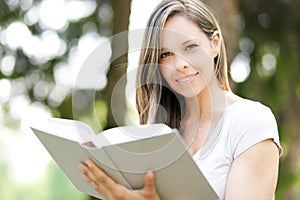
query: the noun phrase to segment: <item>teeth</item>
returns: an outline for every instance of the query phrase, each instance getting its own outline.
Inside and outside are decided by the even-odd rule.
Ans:
[[[193,76],[188,78],[177,80],[180,82],[184,82],[192,79],[193,78],[195,77]]]
[[[198,73],[195,74],[195,75],[185,78],[176,80],[179,82],[186,82],[195,78],[196,75],[197,77]]]

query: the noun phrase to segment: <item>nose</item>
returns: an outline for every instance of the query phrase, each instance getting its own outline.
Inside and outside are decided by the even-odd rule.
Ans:
[[[183,56],[177,55],[175,57],[175,63],[174,61],[175,69],[178,71],[184,71],[188,69],[189,67],[189,63]]]

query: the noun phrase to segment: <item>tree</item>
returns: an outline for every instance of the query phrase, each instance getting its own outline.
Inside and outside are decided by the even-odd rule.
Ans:
[[[108,106],[108,119],[106,128],[114,127],[117,125],[124,125],[124,121],[126,113],[126,108],[125,91],[126,81],[125,77],[127,64],[128,38],[128,32],[127,34],[129,24],[130,10],[131,0],[126,0],[120,1],[116,0],[112,0],[112,5],[113,11],[115,15],[113,23],[113,27],[112,52],[112,61],[108,75],[108,85],[104,91],[104,95]],[[112,94],[118,81],[122,81],[122,83],[118,83],[123,87],[119,88],[118,86],[118,98],[114,99],[115,103],[113,104],[114,108],[113,109],[117,110],[119,114],[115,115],[112,112]],[[117,54],[119,53],[123,54],[120,56]]]
[[[106,89],[81,89],[73,90],[59,83],[55,77],[57,72],[65,65],[69,65],[69,61],[84,35],[91,33],[93,38],[106,37],[108,38],[127,30],[130,12],[130,0],[101,0],[81,1],[81,5],[88,6],[88,14],[78,17],[70,15],[69,18],[59,18],[60,26],[52,27],[45,24],[36,15],[44,14],[53,8],[48,4],[43,12],[37,12],[45,2],[54,2],[37,0],[35,1],[0,1],[0,92],[0,106],[2,114],[1,123],[10,128],[18,128],[24,106],[32,105],[44,108],[57,117],[74,118],[73,106],[74,102],[72,96],[79,94],[83,97],[77,117],[88,122],[92,121],[89,116],[92,106],[101,107],[101,116],[96,116],[98,121],[101,117],[102,129],[122,124],[126,113],[125,92],[126,79],[122,80],[120,91],[117,95],[117,107],[111,108],[112,97],[116,84],[125,73],[127,61],[126,50],[128,48],[126,32],[118,41],[112,39],[112,62],[107,75],[108,83]],[[300,2],[291,0],[276,0],[271,2],[267,0],[237,0],[211,1],[205,0],[215,12],[221,24],[229,58],[229,65],[236,55],[241,52],[249,57],[251,74],[244,82],[236,83],[231,79],[231,84],[234,91],[242,96],[258,100],[271,107],[278,122],[281,140],[285,152],[281,158],[279,178],[276,199],[298,199],[300,195],[299,190],[299,153],[300,140],[298,132],[299,128],[300,98],[300,69],[299,46],[300,18],[299,14]],[[50,37],[54,38],[60,48],[56,51],[49,47],[45,52],[41,47],[36,50],[28,47],[35,47],[39,41],[45,40]],[[55,4],[52,14],[59,15],[58,10],[65,6],[63,10],[66,14],[71,8],[65,4]],[[120,113],[116,117],[110,112],[107,119],[106,112],[114,109]],[[32,42],[25,46],[20,41],[26,37]],[[121,46],[125,54],[119,55],[115,50]],[[6,170],[11,166],[1,164],[1,169]],[[17,34],[6,34],[10,31]],[[54,41],[50,47],[55,46]],[[95,105],[90,104],[95,101]],[[21,30],[23,34],[17,30]]]
[[[103,102],[107,95],[107,105],[110,105],[110,95],[118,78],[125,73],[126,68],[119,70],[117,65],[127,63],[125,54],[120,57],[113,60],[108,76],[109,81],[106,91],[84,88],[75,88],[74,91],[70,85],[61,85],[61,80],[64,81],[72,76],[71,69],[67,67],[72,65],[69,60],[74,59],[74,54],[78,49],[80,42],[87,38],[87,43],[91,44],[90,49],[94,48],[89,41],[96,43],[103,37],[109,38],[114,34],[122,31],[127,30],[130,11],[130,1],[116,1],[102,0],[80,1],[0,1],[0,59],[1,63],[0,74],[0,86],[1,90],[0,101],[0,111],[4,116],[1,122],[6,126],[12,128],[18,128],[20,120],[22,122],[22,110],[18,110],[14,103],[21,103],[21,107],[35,105],[48,111],[52,116],[67,118],[78,118],[89,122],[94,121],[88,116],[93,106],[101,107],[101,118],[106,117],[106,107]],[[126,110],[124,94],[119,94],[118,98],[120,107],[120,118],[124,118]],[[101,119],[103,123],[107,121],[107,126],[114,126],[115,122],[113,118],[109,116],[109,120]],[[66,76],[58,82],[57,74],[65,70],[67,70]],[[77,97],[84,98],[77,102],[82,103],[79,105],[74,105],[74,101]],[[48,48],[43,49],[40,43],[48,43]],[[121,44],[126,48],[127,43],[126,36]],[[114,40],[111,45],[114,49],[118,45]],[[9,168],[9,165],[3,165],[4,169]],[[74,106],[78,106],[75,114],[74,112]],[[73,8],[79,8],[75,13]],[[54,49],[57,44],[59,49]],[[99,125],[93,126],[99,129]],[[95,104],[91,106],[91,101]],[[54,24],[55,17],[57,19]],[[51,38],[53,40],[45,40]],[[102,129],[106,127],[100,127]]]
[[[240,52],[249,56],[250,62],[251,72],[247,80],[241,83],[237,83],[231,82],[234,91],[241,96],[260,101],[271,107],[277,119],[281,141],[284,151],[280,161],[280,168],[278,185],[276,193],[276,199],[299,199],[300,195],[298,188],[300,175],[298,151],[299,153],[300,140],[298,132],[299,128],[300,110],[300,84],[299,80],[300,74],[300,62],[299,53],[300,39],[299,34],[300,20],[299,13],[300,5],[299,1],[284,1],[276,0],[271,3],[267,0],[259,1],[245,0],[228,1],[206,1],[215,11],[220,20],[226,43],[229,56],[229,65],[236,54]]]
[[[276,199],[299,199],[300,195],[299,189],[299,157],[298,155],[300,143],[299,130],[300,126],[299,122],[300,114],[300,95],[299,90],[300,64],[299,51],[300,41],[299,34],[300,20],[299,13],[300,5],[299,1],[284,1],[276,0],[271,3],[267,0],[255,1],[245,0],[239,3],[244,27],[240,37],[249,39],[253,42],[254,48],[248,52],[251,59],[251,73],[247,80],[243,83],[238,84],[236,91],[243,96],[247,96],[251,98],[256,99],[270,106],[272,109],[278,122],[279,131],[284,152],[283,156],[281,157],[279,179],[276,195]]]
[[[111,0],[114,16],[112,34],[113,32],[112,45],[112,58],[110,68],[108,72],[108,84],[103,94],[107,104],[108,108],[107,123],[105,128],[109,128],[114,127],[117,125],[124,125],[124,123],[126,112],[126,104],[125,95],[126,79],[124,78],[126,73],[127,61],[128,39],[128,31],[130,11],[131,0],[121,0],[123,1],[115,0]],[[114,103],[112,105],[112,95],[116,88],[116,84],[118,84],[118,91],[117,98],[113,99]],[[112,109],[119,111],[117,115],[112,112]],[[96,199],[98,198],[92,197],[90,199]],[[118,56],[120,52],[122,55]],[[117,82],[121,81],[121,83]],[[111,106],[115,106],[114,108]]]

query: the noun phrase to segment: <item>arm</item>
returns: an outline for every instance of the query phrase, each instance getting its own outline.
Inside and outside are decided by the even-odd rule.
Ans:
[[[233,163],[229,173],[227,183],[225,195],[225,200],[249,200],[251,199],[272,200],[276,187],[277,182],[279,159],[278,147],[276,145],[270,138],[261,142],[251,147],[236,158]]]
[[[154,177],[153,172],[147,172],[145,176],[145,181],[144,188],[137,190],[133,190],[129,189],[124,186],[117,183],[104,173],[91,159],[86,159],[85,163],[81,163],[78,165],[79,169],[83,172],[83,178],[93,186],[97,192],[104,196],[108,200],[120,200],[118,199],[127,200],[160,200],[155,188]]]

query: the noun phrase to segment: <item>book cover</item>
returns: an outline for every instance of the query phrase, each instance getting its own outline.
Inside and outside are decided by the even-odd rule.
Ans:
[[[117,182],[131,189],[138,189],[143,187],[144,181],[144,175],[147,170],[154,170],[157,190],[162,200],[180,200],[189,199],[187,200],[200,199],[213,200],[218,199],[217,195],[209,184],[189,153],[177,129],[173,129],[163,124],[159,124],[118,127],[106,130],[96,135],[89,126],[82,122],[71,120],[52,118],[46,124],[32,125],[31,128],[53,158],[76,188],[81,191],[101,199],[105,199],[97,193],[91,185],[81,178],[82,173],[77,167],[78,163],[84,161],[88,158],[92,159],[112,178]],[[91,141],[95,147],[90,147],[83,144]]]

